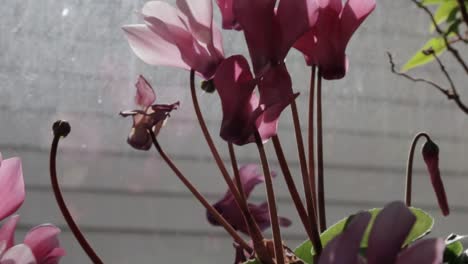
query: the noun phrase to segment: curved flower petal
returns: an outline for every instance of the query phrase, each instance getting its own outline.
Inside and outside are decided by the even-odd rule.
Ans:
[[[23,244],[20,244],[13,247],[8,250],[1,256],[0,260],[0,264],[35,264],[37,263],[32,251],[31,250],[27,245]]]
[[[186,1],[188,0],[177,0],[176,4],[181,13],[185,15],[187,23],[187,26],[192,33],[198,41],[208,45],[212,45],[212,34],[213,12],[212,1],[210,0]]]
[[[234,14],[242,28],[244,32],[245,38],[247,43],[255,74],[261,72],[264,67],[269,64],[274,54],[275,45],[274,32],[274,9],[276,0],[259,0],[255,1],[247,0],[236,0],[234,3]]]
[[[433,141],[429,140],[424,144],[422,151],[423,157],[430,175],[432,185],[436,194],[439,206],[444,216],[449,215],[450,211],[443,182],[441,178],[439,167],[439,148]]]
[[[257,110],[258,106],[258,100],[253,91],[256,84],[250,71],[248,63],[244,57],[237,55],[225,59],[219,66],[214,79],[215,85],[221,100],[223,114],[223,118],[221,126],[220,136],[226,141],[241,145],[252,141],[251,138],[256,129],[255,126],[255,121],[261,112]]]
[[[55,248],[49,253],[45,259],[44,258],[40,264],[58,264],[61,258],[66,255],[66,251],[62,248]]]
[[[319,260],[319,264],[340,264],[344,263],[349,264],[356,264],[360,263],[358,258],[359,256],[360,243],[371,218],[370,213],[366,212],[362,212],[353,217],[351,222],[346,229],[338,236],[331,241],[325,248]]]
[[[7,249],[11,248],[14,244],[14,239],[16,227],[19,220],[19,215],[13,215],[4,223],[0,229],[0,241],[5,241],[5,245],[6,249]]]
[[[369,244],[367,252],[367,256],[368,264],[393,264],[395,261],[407,236],[415,222],[416,218],[412,212],[408,209],[404,203],[397,201],[398,202],[393,202],[385,206],[377,216],[374,222],[369,238]]]
[[[0,204],[0,220],[2,220],[9,216],[13,213],[21,206],[24,201],[25,197],[25,190],[21,162],[20,158],[15,157],[8,159],[2,161],[0,168],[0,201],[2,201]]]
[[[48,224],[44,224],[33,228],[25,235],[24,244],[28,245],[31,249],[37,261],[40,263],[49,258],[49,256],[58,257],[55,249],[60,248],[60,245],[58,237],[60,233],[60,229],[52,225]]]
[[[139,105],[143,107],[147,107],[151,105],[156,99],[156,95],[152,87],[142,75],[139,75],[138,79],[135,85],[136,89],[137,89],[135,97],[135,102]]]
[[[171,66],[189,70],[191,68],[182,58],[182,56],[177,46],[173,43],[167,41],[153,32],[145,25],[128,25],[123,27],[122,27],[132,50],[138,57],[146,63],[152,65],[160,65]]]
[[[375,8],[376,4],[375,0],[348,0],[345,5],[341,15],[341,26],[342,30],[341,35],[341,42],[346,46],[350,39],[353,34],[356,30],[367,17]]]
[[[241,26],[240,25],[236,19],[234,14],[233,1],[235,0],[216,0],[217,3],[220,9],[222,16],[222,25],[223,29],[228,29],[241,30]]]
[[[416,263],[433,264],[438,264],[443,263],[443,255],[445,248],[445,244],[443,239],[437,238],[432,238],[428,239],[425,239],[417,242],[413,245],[407,249],[402,252],[398,257],[396,264],[412,264]]]

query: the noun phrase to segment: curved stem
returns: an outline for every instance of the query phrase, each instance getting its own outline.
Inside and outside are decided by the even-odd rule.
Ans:
[[[325,231],[327,226],[326,223],[325,198],[324,199],[325,194],[324,187],[324,176],[323,153],[323,143],[322,112],[322,75],[319,67],[318,73],[317,94],[317,145],[318,167],[318,179],[317,183],[318,185],[318,207],[320,222],[320,228],[321,232]]]
[[[315,214],[311,214],[311,223],[308,222],[308,218],[307,213],[301,201],[301,199],[296,187],[290,171],[278,136],[274,136],[272,139],[276,154],[283,174],[293,201],[295,205],[301,220],[308,235],[309,239],[312,243],[315,251],[319,256],[322,250],[322,245],[320,239],[317,222]]]
[[[406,178],[405,199],[406,204],[409,208],[411,206],[412,196],[412,175],[413,165],[414,151],[418,141],[421,137],[425,137],[427,140],[431,140],[428,134],[424,132],[421,132],[416,135],[413,140],[410,148],[408,158],[407,165]]]
[[[256,143],[262,163],[262,166],[264,175],[267,194],[267,199],[272,227],[275,257],[277,264],[285,264],[285,261],[280,229],[275,197],[273,188],[272,177],[270,173],[270,169],[268,163],[262,140],[258,132],[256,131],[255,136]]]
[[[239,191],[242,202],[241,200],[242,205],[241,210],[246,211],[244,214],[244,220],[246,221],[248,230],[253,242],[254,246],[256,252],[267,252],[267,251],[263,243],[264,238],[258,225],[252,215],[248,207],[247,199],[240,176],[236,157],[234,147],[232,143],[228,143],[228,147],[230,155],[233,170],[236,182],[237,187]],[[258,254],[263,257],[264,254]]]
[[[153,131],[150,129],[147,131],[150,133],[153,144],[161,156],[168,165],[182,182],[208,211],[212,214],[218,223],[220,223],[231,236],[234,240],[237,243],[243,248],[252,253],[252,249],[245,240],[243,240],[230,224],[226,221],[222,215],[217,211],[189,181],[166,154],[161,147],[158,142]]]
[[[50,158],[50,176],[52,188],[59,208],[66,222],[76,239],[79,243],[82,248],[86,253],[93,263],[98,264],[102,264],[103,262],[99,257],[91,246],[86,239],[78,226],[74,220],[72,216],[67,207],[60,188],[57,177],[56,166],[56,159],[58,144],[61,136],[67,136],[63,134],[59,134],[54,132],[54,136],[51,147]]]

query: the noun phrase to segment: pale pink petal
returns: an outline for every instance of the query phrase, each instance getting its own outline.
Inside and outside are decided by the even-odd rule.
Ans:
[[[8,159],[2,161],[0,168],[0,201],[2,201],[0,204],[0,220],[2,220],[9,216],[17,210],[22,204],[25,198],[25,190],[21,162],[20,158],[15,157]]]
[[[156,18],[161,21],[165,24],[172,27],[177,27],[183,30],[188,30],[186,23],[182,20],[180,16],[180,12],[175,8],[166,2],[162,1],[149,1],[143,6],[142,11],[143,16],[148,17],[152,17]]]
[[[0,264],[36,264],[36,260],[31,250],[27,245],[23,244],[20,244],[13,247],[6,251],[0,259]]]
[[[172,66],[190,70],[191,67],[182,59],[182,56],[176,44],[168,42],[153,32],[145,25],[127,25],[122,28],[133,51],[138,57],[146,63],[152,65]]]
[[[178,8],[182,14],[184,14],[187,19],[187,25],[189,30],[195,37],[199,41],[208,45],[212,45],[212,29],[211,31],[213,20],[213,9],[211,0],[199,0],[195,1],[191,0],[177,0],[176,3]]]
[[[429,239],[425,239],[417,242],[413,245],[407,249],[402,252],[398,257],[396,264],[413,264],[417,263],[432,264],[439,264],[443,262],[443,255],[445,247],[444,240],[439,238],[431,238]]]
[[[14,245],[14,239],[16,227],[19,220],[19,215],[13,215],[4,223],[0,229],[0,241],[5,241],[6,243],[6,250]]]
[[[53,251],[55,249],[60,247],[58,236],[60,232],[60,229],[52,225],[48,224],[46,224],[35,227],[28,232],[24,240],[24,244],[28,245],[31,249],[38,262],[40,263],[48,257]]]
[[[376,4],[375,0],[348,0],[342,12],[341,19],[341,41],[342,45],[346,46],[351,37],[356,30],[367,17],[375,8]]]
[[[361,240],[364,233],[371,218],[370,213],[366,212],[362,212],[353,217],[351,222],[345,230],[338,236],[331,241],[325,248],[321,255],[319,260],[319,264],[356,264],[360,263],[359,256],[359,252]]]
[[[404,203],[397,201],[398,202],[393,202],[384,207],[380,213],[377,216],[372,228],[369,238],[369,244],[367,252],[367,256],[368,264],[394,264],[398,253],[399,253],[408,234],[416,221],[416,217],[414,215],[407,207]]]
[[[152,87],[145,78],[141,75],[139,75],[138,79],[135,85],[136,89],[137,89],[135,97],[135,103],[143,107],[147,107],[151,105],[156,99],[156,95]]]
[[[222,57],[224,57],[224,51],[223,44],[223,40],[221,31],[217,25],[213,24],[212,29],[213,45],[216,50],[220,55]]]
[[[62,248],[55,248],[47,255],[45,259],[42,260],[40,264],[58,264],[61,258],[66,255],[66,251]]]

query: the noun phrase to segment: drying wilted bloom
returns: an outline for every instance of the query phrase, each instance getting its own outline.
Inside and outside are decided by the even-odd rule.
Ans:
[[[150,150],[152,143],[152,139],[147,129],[152,129],[156,136],[164,123],[164,122],[169,116],[170,112],[178,108],[179,102],[170,105],[158,104],[151,105],[156,101],[156,94],[151,86],[142,75],[140,75],[135,85],[136,89],[135,103],[141,107],[141,110],[124,111],[120,113],[123,117],[132,116],[133,118],[133,125],[127,141],[130,145],[136,149],[143,150]]]
[[[233,194],[228,190],[222,199],[213,205],[216,210],[231,224],[233,228],[248,235],[248,228],[244,220],[242,212],[236,203]],[[258,167],[253,164],[249,164],[240,168],[239,173],[246,197],[247,198],[249,197],[255,186],[264,181],[264,176],[258,173]],[[271,224],[270,221],[268,203],[265,202],[258,205],[250,203],[248,205],[251,214],[261,230],[268,228]],[[280,216],[279,220],[281,226],[289,226],[292,222],[288,219]],[[213,225],[219,225],[219,224],[210,213],[207,212],[207,220]],[[271,176],[275,176],[274,171]]]
[[[26,236],[22,244],[15,245],[14,236],[15,230],[19,219],[19,215],[13,215],[6,220],[2,225],[0,229],[0,264],[19,263],[55,264],[58,263],[61,257],[65,255],[65,250],[60,247],[58,237],[60,229],[52,225],[48,224],[38,226],[30,230]],[[25,192],[21,161],[18,157],[2,160],[0,154],[0,194],[2,198],[2,202],[0,208],[0,221],[9,216],[19,208],[23,202],[25,197]]]
[[[375,0],[348,0],[344,6],[341,0],[318,0],[319,6],[319,13],[317,21],[308,32],[303,35],[295,44],[294,47],[303,53],[309,65],[317,65],[320,69],[324,79],[340,79],[344,77],[347,71],[348,65],[348,61],[345,52],[348,43],[353,34],[359,26],[365,19],[375,8]]]
[[[145,62],[152,65],[160,65],[173,66],[189,70],[192,69],[206,79],[210,79],[214,74],[218,65],[222,60],[224,56],[221,32],[213,22],[213,9],[211,0],[198,0],[196,1],[176,0],[177,9],[165,2],[161,1],[151,1],[146,3],[141,11],[145,24],[127,25],[123,27],[126,36],[132,49],[137,56]]]
[[[222,138],[229,142],[236,144],[241,145],[255,141],[254,133],[258,131],[261,138],[265,141],[276,134],[279,116],[282,111],[298,95],[281,94],[281,89],[271,90],[273,92],[259,99],[254,92],[256,85],[273,87],[280,86],[284,86],[284,83],[290,83],[291,81],[286,71],[285,67],[274,67],[275,70],[267,71],[262,80],[255,79],[250,71],[248,63],[244,57],[237,55],[228,58],[220,65],[214,79],[215,85],[221,100],[222,105],[223,117],[220,134]],[[277,100],[275,96],[282,99]]]
[[[450,212],[448,203],[443,182],[441,178],[439,167],[439,149],[437,145],[433,141],[428,139],[424,145],[422,149],[422,154],[428,170],[430,175],[432,185],[436,194],[439,206],[444,216],[447,216]]]
[[[362,238],[371,218],[369,212],[363,212],[356,215],[346,229],[326,246],[320,257],[319,264],[356,264],[360,263],[375,264],[408,264],[413,263],[436,264],[442,263],[443,255],[445,244],[443,239],[434,238],[421,240],[415,243],[408,248],[402,249],[405,240],[416,220],[416,218],[403,202],[392,202],[383,208],[374,221],[369,237],[365,258],[359,255],[360,245]]]

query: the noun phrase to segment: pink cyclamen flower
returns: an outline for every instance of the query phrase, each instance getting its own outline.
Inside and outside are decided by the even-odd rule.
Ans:
[[[177,9],[167,3],[162,1],[151,1],[146,3],[141,12],[146,24],[127,25],[123,27],[126,36],[132,49],[137,56],[145,62],[152,65],[158,65],[173,66],[189,70],[193,69],[204,78],[208,80],[212,78],[218,65],[224,59],[224,53],[222,45],[222,37],[220,31],[213,22],[213,9],[211,0],[199,0],[195,1],[181,0],[176,1]]]
[[[346,47],[353,34],[364,20],[374,9],[376,4],[374,0],[347,0],[346,4],[343,6],[342,0],[318,0],[319,6],[319,13],[317,21],[308,32],[303,35],[295,44],[294,47],[303,53],[309,65],[317,65],[320,69],[324,79],[340,79],[344,77],[347,71],[348,65],[348,61],[345,53]]]
[[[21,162],[20,158],[16,157],[4,160],[3,161],[0,153],[0,200],[2,201],[0,204],[0,221],[11,215],[13,213],[21,206],[24,201],[25,197],[25,190]]]
[[[449,215],[450,211],[443,182],[441,178],[439,167],[439,149],[437,145],[431,140],[427,140],[422,149],[422,153],[423,157],[430,175],[432,185],[436,194],[439,206],[444,216]]]
[[[156,136],[166,120],[169,116],[171,111],[177,109],[179,105],[179,101],[170,105],[162,104],[153,104],[156,100],[156,95],[152,87],[142,75],[140,75],[135,85],[136,89],[135,103],[141,107],[141,110],[122,111],[120,114],[124,117],[131,116],[133,117],[133,125],[127,140],[128,144],[129,144],[136,149],[141,150],[149,150],[152,145],[152,140],[148,129],[152,129]]]
[[[233,5],[235,0],[216,0],[217,4],[218,5],[222,15],[222,25],[223,29],[228,29],[241,30],[241,27],[234,15],[234,7]]]
[[[413,263],[436,264],[442,263],[445,246],[444,240],[439,238],[424,239],[417,242],[407,248],[402,249],[405,240],[416,220],[416,218],[403,202],[392,202],[383,208],[374,221],[369,237],[365,258],[359,255],[361,240],[368,225],[371,218],[370,213],[366,212],[362,212],[356,215],[346,229],[338,236],[328,243],[319,259],[319,264],[408,264]]]
[[[255,133],[258,132],[262,140],[265,141],[276,134],[280,114],[297,96],[297,94],[291,94],[287,90],[284,94],[282,89],[273,89],[279,86],[291,88],[291,80],[284,65],[272,68],[265,73],[261,80],[255,79],[251,73],[250,68],[246,59],[239,55],[235,55],[228,58],[220,65],[214,79],[215,85],[221,100],[223,115],[220,134],[223,139],[238,145],[243,145],[255,141]],[[256,96],[254,89],[258,84],[260,92],[260,99]],[[266,86],[271,88],[271,92],[262,93]]]
[[[233,194],[228,190],[222,199],[213,205],[220,214],[231,224],[233,228],[245,234],[248,234],[248,228],[244,220],[243,215],[240,209],[237,205]],[[239,173],[246,197],[247,198],[249,197],[255,186],[264,181],[264,176],[258,173],[258,167],[253,164],[249,164],[240,168]],[[248,206],[253,217],[261,230],[268,228],[271,224],[270,221],[268,203],[265,202],[258,205],[249,203]],[[219,224],[210,213],[207,212],[207,220],[213,225],[219,226]],[[292,222],[288,219],[280,216],[280,226],[289,226]],[[276,173],[272,172],[272,176],[274,177]]]

